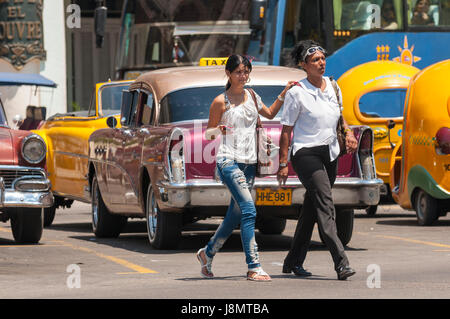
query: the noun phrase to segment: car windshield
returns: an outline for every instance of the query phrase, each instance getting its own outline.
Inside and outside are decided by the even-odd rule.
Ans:
[[[101,97],[100,101],[101,109],[99,109],[100,114],[104,116],[108,116],[113,115],[120,114],[120,110],[122,98],[122,92],[129,88],[130,83],[123,83],[125,84],[111,85],[106,86],[101,89]]]
[[[225,88],[221,86],[219,87],[213,87],[189,88],[173,92],[164,97],[161,101],[161,107],[160,124],[191,120],[204,120],[209,118],[209,112],[212,101],[218,95],[224,92]],[[284,86],[253,86],[253,88],[258,95],[260,95],[262,100],[265,105],[270,106],[274,102],[278,95],[284,88]],[[281,109],[275,119],[281,117],[282,111]]]
[[[383,90],[370,92],[362,96],[359,101],[359,108],[361,113],[367,117],[386,118],[403,117],[403,111],[406,94],[406,89],[387,89]]]
[[[6,126],[8,125],[4,109],[1,99],[0,102],[0,126]]]

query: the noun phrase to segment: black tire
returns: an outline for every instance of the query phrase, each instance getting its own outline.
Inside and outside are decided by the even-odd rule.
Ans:
[[[353,232],[354,220],[354,209],[346,209],[336,208],[336,223],[338,236],[344,246],[346,246],[350,241],[352,237]]]
[[[43,230],[43,208],[15,208],[11,216],[11,225],[13,236],[16,242],[23,244],[25,243],[30,244],[34,244],[39,242],[42,236]]]
[[[278,217],[262,217],[257,219],[257,227],[260,233],[267,235],[278,235],[282,234],[285,229],[286,225],[286,219]]]
[[[367,214],[367,215],[372,217],[375,216],[377,211],[378,205],[374,205],[367,207],[365,210]]]
[[[54,220],[56,212],[56,207],[55,205],[47,208],[44,208],[44,227],[48,227],[51,226]]]
[[[94,233],[96,237],[103,238],[117,238],[126,225],[127,221],[127,217],[118,215],[114,215],[109,212],[102,198],[100,190],[98,184],[97,178],[94,176],[92,183],[92,211],[92,228]]]
[[[429,195],[423,190],[419,189],[416,193],[414,199],[414,206],[416,213],[419,226],[429,226],[433,224],[439,217],[438,204],[437,200]]]
[[[354,220],[354,209],[346,209],[336,208],[336,223],[337,233],[338,237],[343,245],[346,246],[350,241],[352,237]],[[319,228],[319,234],[321,241],[325,244],[322,233]]]
[[[146,217],[147,233],[150,244],[157,249],[175,249],[177,248],[181,238],[182,222],[182,214],[180,213],[162,212],[159,208],[151,185],[150,184],[147,191],[146,210],[145,208]]]

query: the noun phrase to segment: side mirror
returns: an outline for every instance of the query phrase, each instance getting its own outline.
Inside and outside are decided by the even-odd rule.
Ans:
[[[392,120],[388,120],[387,125],[388,129],[393,129],[395,126],[395,122]]]
[[[390,134],[390,130],[394,128],[395,126],[395,122],[393,120],[389,120],[387,121],[388,133],[388,140],[390,144],[392,149],[396,148],[395,147],[395,146],[391,141]]]
[[[267,4],[267,0],[252,0],[251,4],[250,21],[250,28],[256,30],[260,30],[264,29],[265,25],[265,21]]]
[[[12,120],[13,124],[18,128],[19,127],[23,124],[24,119],[22,115],[18,114],[14,116]]]
[[[113,116],[111,116],[107,118],[106,123],[109,128],[116,128],[117,126],[117,119]]]
[[[106,23],[107,17],[107,8],[103,4],[104,1],[98,0],[96,0],[97,6],[95,10],[94,20],[95,24],[96,44],[97,48],[102,48],[103,46],[103,42],[105,34]]]

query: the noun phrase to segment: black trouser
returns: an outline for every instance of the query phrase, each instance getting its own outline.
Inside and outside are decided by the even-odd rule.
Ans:
[[[335,181],[337,172],[337,160],[330,162],[329,149],[328,145],[309,148],[303,148],[297,151],[292,159],[292,163],[293,167],[306,190],[304,201],[299,217],[295,233],[290,250],[285,259],[284,264],[290,266],[303,265],[310,243],[315,222],[317,221],[322,237],[332,256],[334,263],[335,270],[343,266],[348,266],[349,263],[342,244],[337,235],[336,223],[335,220],[336,214],[332,198],[332,193],[331,189]]]

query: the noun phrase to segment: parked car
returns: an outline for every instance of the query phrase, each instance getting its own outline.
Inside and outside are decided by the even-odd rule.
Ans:
[[[403,111],[406,93],[410,80],[419,70],[413,66],[390,61],[372,61],[355,67],[344,73],[338,80],[343,96],[344,113],[345,118],[350,125],[367,125],[371,127],[374,133],[374,157],[377,177],[383,180],[384,184],[381,189],[381,194],[386,199],[391,200],[389,182],[390,170],[389,163],[393,148],[401,141],[403,126]],[[376,214],[377,204],[366,209],[367,214],[372,216]]]
[[[2,101],[0,101],[0,221],[5,222],[11,220],[12,235],[17,243],[39,243],[43,232],[43,208],[53,206],[53,196],[51,190],[51,184],[47,177],[45,169],[46,159],[46,144],[38,135],[25,130],[16,130],[9,127]],[[38,75],[27,75],[11,73],[0,73],[0,85],[39,85],[52,86],[54,85]]]
[[[210,104],[214,97],[223,92],[226,80],[223,67],[180,67],[152,71],[140,76],[123,95],[121,111],[121,128],[117,127],[115,118],[108,118],[108,128],[95,131],[89,139],[89,182],[92,198],[93,231],[97,237],[114,237],[119,235],[129,217],[146,218],[148,238],[153,246],[160,249],[176,247],[180,239],[183,225],[212,216],[224,216],[230,200],[230,193],[215,175],[215,153],[219,140],[211,141],[205,140],[204,135],[209,115]],[[332,194],[337,208],[338,234],[346,245],[350,240],[353,228],[353,209],[376,205],[379,200],[379,188],[383,182],[376,178],[372,152],[373,140],[372,130],[366,126],[353,126],[354,133],[359,142],[358,151],[340,158],[338,177]],[[284,229],[287,218],[297,218],[305,191],[291,167],[286,189],[280,189],[275,175],[256,179],[253,192],[258,211],[257,226],[260,232],[280,234]],[[289,80],[305,78],[305,73],[299,69],[271,66],[254,66],[250,83],[266,105],[271,105]],[[278,143],[281,130],[279,118],[263,122],[274,142]]]
[[[90,203],[89,183],[87,179],[88,173],[88,137],[97,129],[107,127],[106,120],[111,115],[119,116],[122,95],[122,91],[128,88],[132,81],[112,81],[96,84],[88,111],[79,111],[53,115],[49,118],[34,132],[42,137],[47,145],[47,169],[52,186],[52,190],[55,197],[55,201],[53,206],[45,209],[44,220],[44,226],[50,226],[54,220],[56,209],[60,207],[70,207],[74,200]]]
[[[419,225],[431,225],[441,216],[445,216],[450,210],[450,81],[448,77],[450,73],[450,60],[446,60],[428,67],[413,77],[407,93],[404,115],[402,143],[397,144],[393,152],[390,163],[391,169],[391,183],[393,198],[403,209],[415,209]]]

